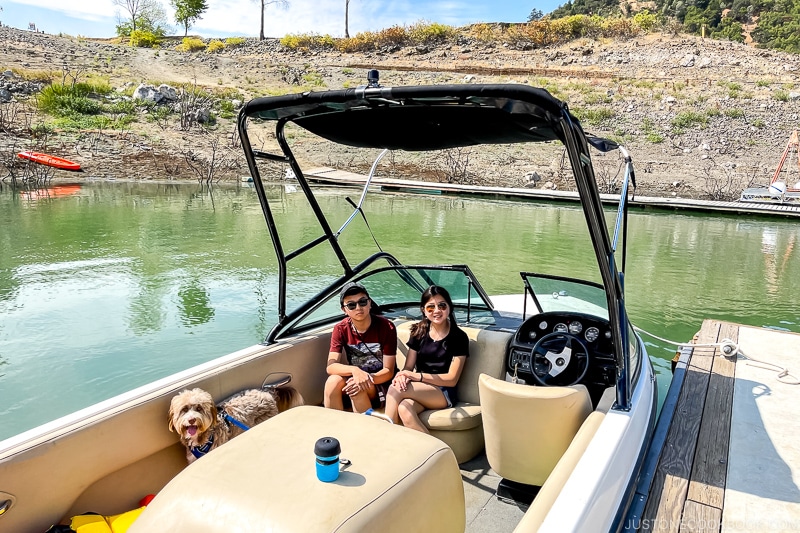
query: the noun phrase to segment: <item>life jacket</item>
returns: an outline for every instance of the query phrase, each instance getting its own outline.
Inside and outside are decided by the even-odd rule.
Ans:
[[[135,520],[145,508],[144,506],[121,514],[107,516],[92,514],[77,515],[71,518],[70,528],[77,533],[125,533]]]

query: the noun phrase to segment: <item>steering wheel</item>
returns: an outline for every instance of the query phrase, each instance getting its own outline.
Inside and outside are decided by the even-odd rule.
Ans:
[[[573,385],[579,383],[585,376],[589,367],[589,350],[579,337],[566,333],[554,332],[543,336],[536,342],[531,351],[532,376],[537,383],[543,386],[552,386]],[[558,383],[557,377],[569,369],[567,375],[574,373],[577,377],[572,381],[567,383]],[[539,367],[545,367],[549,370],[544,376],[540,376],[535,370]]]

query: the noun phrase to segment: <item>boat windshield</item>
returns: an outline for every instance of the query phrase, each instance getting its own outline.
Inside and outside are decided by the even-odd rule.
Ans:
[[[537,308],[536,310],[528,310],[526,314],[532,314],[532,312],[565,312],[589,314],[608,320],[609,318],[605,291],[602,285],[587,281],[526,272],[521,272],[526,291],[531,295]]]
[[[494,323],[491,302],[468,267],[464,265],[442,266],[404,266],[376,268],[354,279],[363,285],[382,313],[394,318],[421,319],[420,297],[424,290],[433,285],[444,287],[449,293],[454,304],[457,321],[462,324],[468,323],[489,325]],[[344,316],[339,301],[339,292],[329,292],[316,300],[316,304],[281,331],[276,332],[275,339],[333,323]]]

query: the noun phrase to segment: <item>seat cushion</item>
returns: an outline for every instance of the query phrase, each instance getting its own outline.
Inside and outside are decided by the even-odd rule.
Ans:
[[[420,414],[420,420],[433,430],[452,431],[466,430],[478,427],[482,425],[481,409],[480,405],[463,402],[458,402],[454,407],[437,410],[427,410]]]

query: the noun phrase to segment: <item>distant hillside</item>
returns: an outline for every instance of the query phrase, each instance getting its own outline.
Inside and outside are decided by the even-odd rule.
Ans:
[[[578,15],[620,16],[629,17],[644,10],[658,14],[665,26],[674,25],[674,30],[700,35],[705,31],[705,35],[712,38],[752,43],[762,48],[769,48],[800,54],[800,0],[658,0],[642,3],[614,0],[570,0],[548,15],[553,19]],[[534,9],[530,18],[535,19],[540,13]]]

